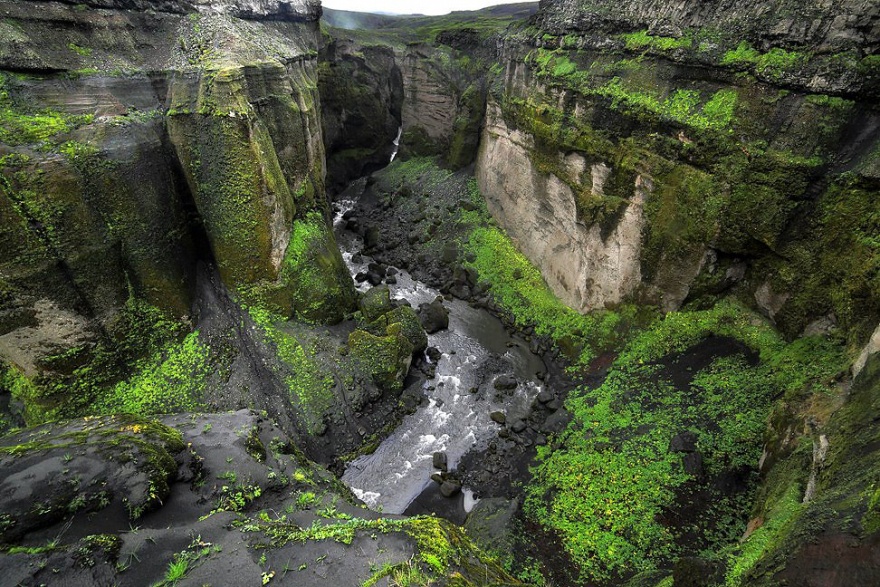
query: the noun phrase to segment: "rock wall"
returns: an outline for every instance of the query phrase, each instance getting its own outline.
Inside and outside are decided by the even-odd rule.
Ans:
[[[610,234],[602,235],[602,226],[586,224],[578,220],[575,190],[554,174],[541,173],[532,164],[528,154],[534,150],[534,137],[507,126],[498,106],[490,103],[479,156],[478,181],[492,215],[503,225],[522,251],[539,267],[547,282],[567,305],[584,310],[620,303],[630,295],[641,282],[640,259],[645,198],[650,197],[650,181],[638,175],[632,188],[634,196],[627,205],[619,222]],[[590,164],[580,154],[560,154],[565,166],[567,180],[584,178],[593,194],[601,195],[610,169],[602,163]]]
[[[477,178],[494,216],[535,264],[560,298],[580,312],[629,300],[647,302],[671,311],[685,303],[733,292],[765,314],[792,337],[819,323],[841,328],[854,346],[865,342],[880,316],[880,284],[865,267],[876,267],[878,256],[864,236],[878,230],[867,196],[877,189],[880,114],[874,106],[873,56],[831,81],[819,83],[812,74],[821,66],[806,56],[789,57],[803,67],[770,72],[770,52],[755,50],[750,70],[729,56],[741,50],[720,40],[711,50],[688,27],[699,21],[682,17],[679,37],[639,31],[641,9],[613,11],[601,26],[564,3],[546,3],[536,22],[567,35],[528,30],[508,36],[501,54],[505,69],[493,88],[477,164]],[[859,51],[871,51],[870,32],[862,32]],[[818,87],[836,88],[846,96],[815,92]]]
[[[354,290],[328,226],[329,211],[324,197],[325,161],[318,90],[316,2],[107,2],[0,2],[5,17],[0,27],[0,239],[5,254],[0,261],[0,363],[31,376],[48,377],[58,367],[66,377],[89,362],[95,348],[109,349],[126,335],[123,316],[130,299],[142,300],[185,322],[194,300],[196,262],[216,263],[224,282],[243,301],[281,314],[321,322],[337,322],[354,303]]]
[[[822,0],[720,1],[716,2],[656,0],[645,2],[634,0],[612,1],[606,0],[541,0],[537,22],[544,29],[551,32],[580,31],[625,32],[647,29],[653,33],[670,36],[679,36],[689,28],[709,29],[716,34],[734,36],[740,40],[747,40],[766,46],[793,47],[809,47],[824,52],[854,49],[875,53],[880,47],[880,7],[870,0],[848,0],[828,2]]]

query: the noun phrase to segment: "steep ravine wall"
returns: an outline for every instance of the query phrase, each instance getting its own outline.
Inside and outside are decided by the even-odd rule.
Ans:
[[[0,242],[5,253],[0,261],[0,363],[43,382],[67,384],[78,369],[87,368],[95,356],[137,337],[131,330],[130,309],[143,301],[186,324],[196,291],[196,263],[216,264],[224,284],[242,302],[282,315],[318,322],[336,322],[354,305],[354,290],[328,225],[329,213],[324,195],[325,165],[318,90],[317,37],[318,2],[119,2],[1,2],[0,48]],[[123,362],[149,349],[144,345],[115,351]],[[56,407],[66,401],[63,394],[43,400]]]
[[[494,216],[535,264],[560,298],[580,312],[635,300],[674,310],[686,302],[734,291],[793,336],[822,324],[843,327],[854,347],[865,342],[880,318],[880,288],[874,275],[878,256],[870,242],[878,227],[869,196],[877,189],[880,116],[874,101],[874,75],[867,64],[854,69],[833,84],[848,93],[845,97],[811,92],[816,78],[787,70],[770,83],[769,52],[752,49],[761,65],[750,71],[733,64],[740,46],[714,46],[715,65],[708,68],[695,27],[702,22],[695,16],[679,23],[678,37],[653,35],[639,30],[643,20],[615,10],[600,27],[594,21],[604,10],[569,10],[566,3],[547,3],[536,21],[565,36],[527,30],[507,38],[502,54],[503,80],[491,94],[475,173]],[[872,25],[857,27],[863,33],[840,50],[872,50]],[[821,55],[785,53],[807,72]]]

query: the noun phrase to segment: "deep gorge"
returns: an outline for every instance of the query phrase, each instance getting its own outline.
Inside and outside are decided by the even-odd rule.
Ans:
[[[0,0],[0,435],[0,583],[12,585],[618,585],[622,586],[875,585],[880,575],[878,516],[880,353],[880,7],[870,0],[717,3],[550,0],[433,17],[369,15],[328,10],[314,0]],[[400,492],[383,513],[378,494]],[[402,467],[419,472],[395,484]],[[357,478],[352,466],[378,468]]]

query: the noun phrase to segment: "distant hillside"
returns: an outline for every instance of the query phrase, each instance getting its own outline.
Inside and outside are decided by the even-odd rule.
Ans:
[[[390,15],[337,10],[324,8],[322,20],[331,27],[353,30],[375,30],[409,28],[431,27],[448,23],[465,24],[489,19],[511,21],[529,18],[537,12],[539,2],[526,2],[528,3],[506,4],[473,11],[456,11],[447,15],[435,16],[411,15]]]

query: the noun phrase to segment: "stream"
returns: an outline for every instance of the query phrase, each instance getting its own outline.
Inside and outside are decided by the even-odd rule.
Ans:
[[[426,399],[415,412],[404,417],[397,428],[370,454],[361,456],[349,464],[341,479],[370,507],[387,513],[400,514],[424,491],[432,484],[433,453],[442,451],[447,454],[449,472],[453,471],[462,457],[472,449],[483,449],[498,434],[499,426],[489,418],[494,410],[504,411],[511,418],[528,412],[529,407],[542,388],[535,374],[544,370],[544,362],[530,351],[527,343],[507,332],[501,322],[485,310],[474,308],[460,300],[448,298],[443,302],[449,311],[449,328],[428,336],[430,345],[440,350],[435,377],[424,383]],[[345,261],[353,276],[366,269],[372,259],[365,255],[353,262],[363,245],[358,235],[344,229],[343,214],[356,204],[352,199],[335,202],[340,209],[334,221],[334,230]],[[415,308],[438,297],[440,292],[414,279],[406,271],[398,270],[397,283],[388,286],[393,299],[405,299]],[[512,375],[519,382],[515,390],[500,393],[493,388],[493,379],[499,375]],[[473,493],[465,486],[463,506],[467,512],[474,505]],[[369,283],[360,283],[357,287],[362,291],[370,288]]]

